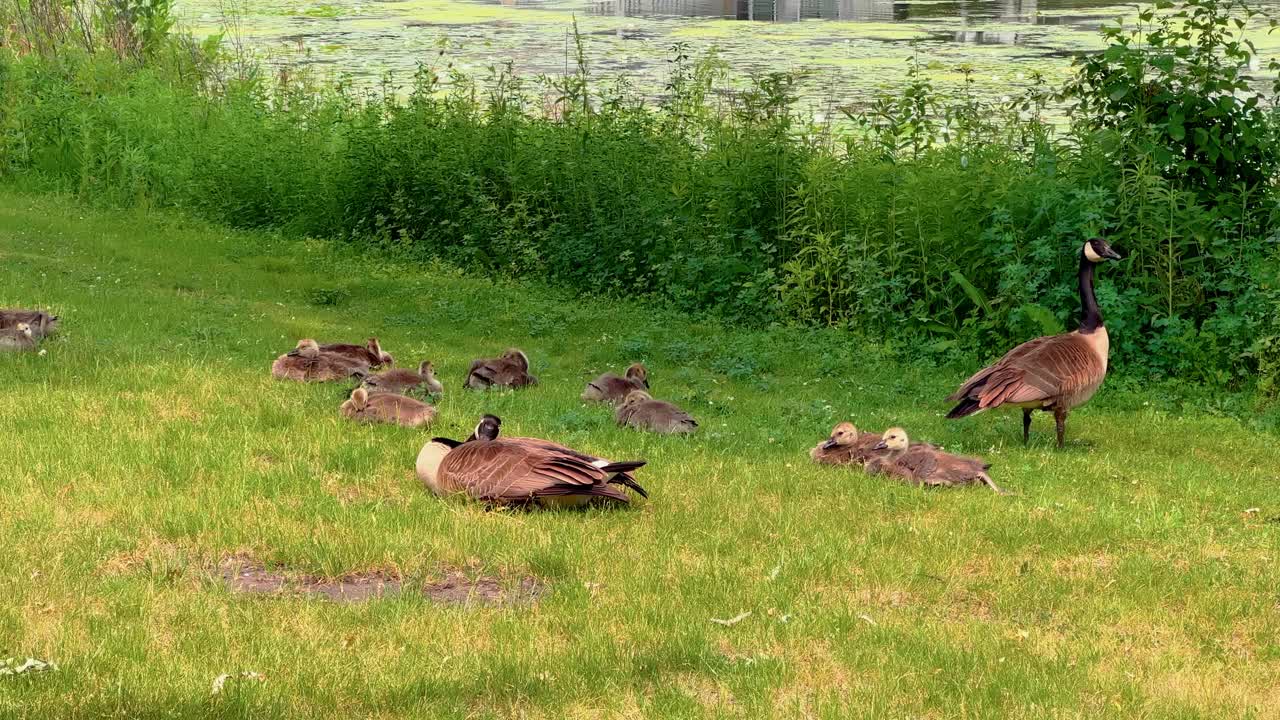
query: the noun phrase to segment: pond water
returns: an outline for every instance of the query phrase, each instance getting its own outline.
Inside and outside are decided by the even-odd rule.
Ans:
[[[480,78],[509,60],[523,77],[562,73],[574,65],[572,27],[576,21],[593,77],[606,82],[622,78],[647,95],[660,95],[670,71],[671,48],[679,42],[695,55],[714,51],[725,61],[732,82],[743,85],[752,74],[782,70],[804,72],[799,92],[816,114],[837,105],[862,102],[905,81],[909,66],[916,65],[943,91],[956,91],[966,82],[961,67],[970,67],[974,91],[996,97],[1017,93],[1039,71],[1053,84],[1067,76],[1073,56],[1102,48],[1097,28],[1121,17],[1134,19],[1139,5],[1093,0],[328,0],[178,0],[179,15],[193,32],[203,36],[229,26],[228,39],[275,65],[304,66],[371,85],[388,73],[402,86],[420,63],[434,66],[443,75],[450,65]],[[1252,37],[1269,53],[1280,45],[1256,20]]]

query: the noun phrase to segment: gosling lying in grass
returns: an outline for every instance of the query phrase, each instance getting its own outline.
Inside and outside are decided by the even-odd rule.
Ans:
[[[357,388],[352,393],[350,398],[341,405],[340,412],[343,416],[360,422],[397,424],[406,427],[422,427],[432,422],[437,410],[432,406],[411,398],[400,395],[385,393],[370,395],[365,388]]]
[[[860,433],[852,422],[841,422],[834,427],[828,439],[812,448],[809,453],[812,460],[817,464],[840,465],[850,464],[863,465],[876,454],[875,447],[881,442],[881,434],[869,432]]]
[[[606,373],[589,382],[581,395],[581,400],[589,402],[607,402],[615,405],[624,401],[627,395],[634,390],[649,390],[646,367],[640,363],[635,363],[628,367],[623,377],[610,373]]]
[[[672,403],[653,399],[646,391],[634,390],[628,394],[622,405],[615,411],[615,420],[620,425],[662,434],[682,434],[695,432],[698,423],[687,413]]]
[[[23,321],[10,328],[0,330],[0,352],[13,352],[34,350],[38,343],[31,326]]]
[[[272,365],[271,372],[277,379],[301,382],[323,382],[341,380],[353,377],[363,378],[367,366],[339,355],[322,353],[318,344],[313,339],[302,339],[294,350],[278,357]]]
[[[493,387],[521,388],[537,384],[537,378],[529,374],[529,357],[522,351],[516,348],[509,348],[500,357],[476,359],[471,365],[464,383],[466,388],[481,390]]]
[[[395,367],[365,378],[363,385],[370,393],[420,394],[430,396],[443,396],[443,385],[434,375],[434,369],[431,361],[423,361],[417,371]]]
[[[992,465],[979,458],[961,456],[947,453],[932,445],[925,443],[911,444],[905,430],[895,427],[886,431],[881,440],[874,449],[880,453],[867,462],[866,471],[871,474],[889,475],[917,485],[950,487],[983,484],[998,493],[1005,494],[986,472]]]
[[[39,340],[56,332],[60,322],[58,316],[50,315],[47,311],[18,309],[0,309],[0,330],[12,329],[22,322],[28,326],[35,340]]]

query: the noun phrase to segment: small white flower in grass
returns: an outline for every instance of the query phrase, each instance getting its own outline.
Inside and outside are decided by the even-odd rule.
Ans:
[[[243,671],[234,676],[226,673],[217,676],[214,680],[211,687],[211,695],[216,696],[222,693],[227,682],[233,678],[256,681],[260,683],[266,680],[265,676],[255,671]]]
[[[46,349],[42,349],[38,352],[38,356],[42,357],[47,355],[47,351]]]
[[[10,676],[51,671],[58,669],[56,664],[29,657],[19,664],[16,658],[11,657],[0,661],[0,676]]]

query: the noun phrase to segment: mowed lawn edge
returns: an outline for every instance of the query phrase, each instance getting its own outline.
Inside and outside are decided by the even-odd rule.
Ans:
[[[534,285],[468,278],[446,267],[404,265],[333,243],[227,231],[172,215],[92,210],[66,199],[0,190],[0,306],[45,306],[63,316],[63,332],[33,353],[0,356],[0,428],[11,456],[0,482],[0,654],[54,661],[57,670],[0,679],[0,714],[15,717],[1267,717],[1280,697],[1277,577],[1280,459],[1274,435],[1110,384],[1071,417],[1066,450],[1054,451],[1051,419],[1038,416],[1025,449],[1016,413],[944,421],[945,397],[969,370],[896,363],[881,349],[836,332],[785,329],[751,332],[680,318],[642,304],[580,298]],[[466,436],[482,412],[500,414],[505,433],[546,437],[611,459],[648,459],[638,478],[653,497],[620,511],[499,512],[430,497],[413,478],[413,457],[430,435]],[[427,431],[347,423],[336,412],[350,387],[272,381],[268,365],[301,337],[356,342],[374,334],[404,367],[430,358],[447,389],[436,424]],[[843,418],[874,430],[901,423],[916,437],[988,459],[1011,498],[976,489],[935,493],[810,464],[805,452]],[[610,410],[577,399],[587,379],[639,360],[649,365],[654,395],[684,405],[702,425],[691,438],[657,437],[615,427]],[[368,576],[395,580],[400,592],[351,604],[303,595],[237,593],[224,577],[231,562],[249,563],[298,583]],[[464,393],[459,384],[470,360],[515,345],[528,352],[541,385],[518,393]],[[423,591],[456,577],[491,580],[514,595],[528,577],[541,588],[533,602],[444,604]]]

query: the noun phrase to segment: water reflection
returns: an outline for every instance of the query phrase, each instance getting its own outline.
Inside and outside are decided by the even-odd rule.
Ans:
[[[631,17],[712,17],[752,21],[784,22],[817,19],[863,22],[899,22],[918,19],[955,18],[1014,23],[1037,23],[1037,11],[1044,9],[1068,9],[1100,6],[1107,3],[1090,0],[953,0],[913,2],[909,0],[588,0],[589,14]],[[545,0],[499,0],[504,4],[539,4]],[[987,39],[977,42],[1004,42]]]

